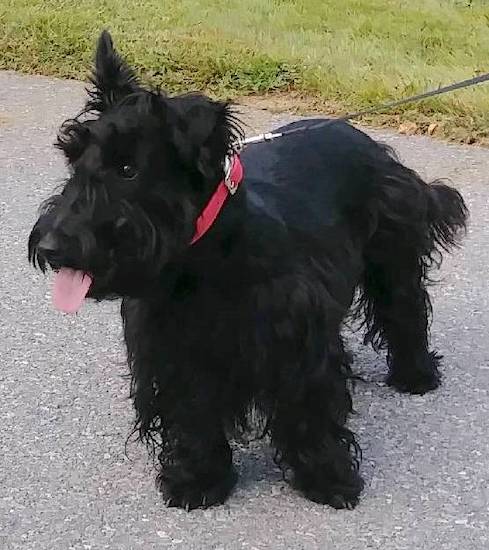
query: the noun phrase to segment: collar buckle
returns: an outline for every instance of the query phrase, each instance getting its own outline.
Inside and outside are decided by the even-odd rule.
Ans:
[[[239,182],[234,181],[231,175],[232,170],[234,161],[232,156],[226,155],[224,162],[224,183],[230,194],[233,195],[235,194],[239,186]]]

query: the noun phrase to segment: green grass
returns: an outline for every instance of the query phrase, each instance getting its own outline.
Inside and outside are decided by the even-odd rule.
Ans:
[[[235,98],[246,94],[293,93],[294,99],[299,93],[304,107],[324,104],[326,109],[342,112],[405,96],[489,70],[489,2],[483,0],[286,0],[0,0],[0,68],[74,78],[84,78],[92,58],[94,41],[102,27],[111,30],[121,50],[143,75],[171,92],[202,90],[219,97]],[[489,136],[489,85],[471,89],[398,110],[388,116],[374,117],[373,122],[390,124],[406,120],[418,122],[421,129],[433,121],[438,123],[440,135],[469,140],[483,140]]]

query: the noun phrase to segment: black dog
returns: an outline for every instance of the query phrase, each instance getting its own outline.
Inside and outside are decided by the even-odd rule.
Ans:
[[[64,123],[57,144],[65,154],[72,171],[62,191],[48,200],[28,240],[30,261],[44,269],[48,265],[57,272],[54,290],[56,304],[67,312],[76,310],[86,296],[99,300],[122,297],[122,313],[139,435],[157,450],[161,465],[157,480],[170,505],[191,508],[224,502],[237,481],[227,437],[233,429],[246,427],[250,409],[261,413],[280,464],[292,470],[294,484],[310,499],[339,508],[356,506],[363,484],[358,472],[359,448],[345,424],[352,407],[349,388],[350,368],[341,337],[342,322],[353,311],[364,316],[367,341],[388,351],[388,383],[401,391],[422,394],[439,386],[439,355],[428,348],[428,328],[431,306],[426,288],[429,269],[440,264],[442,252],[454,246],[468,214],[459,192],[439,183],[427,185],[416,173],[400,164],[390,150],[344,122],[336,122],[261,144],[250,145],[242,152],[243,182],[239,160],[233,156],[233,142],[241,133],[228,105],[197,95],[171,97],[143,88],[113,48],[109,33],[103,33],[98,44],[92,90],[83,116]],[[231,175],[225,178],[225,159],[231,159]]]

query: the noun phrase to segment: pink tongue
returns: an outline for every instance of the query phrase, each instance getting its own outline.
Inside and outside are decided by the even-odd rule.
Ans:
[[[84,272],[68,268],[62,268],[56,273],[55,277],[52,297],[55,308],[65,313],[74,313],[78,311],[82,304],[87,294],[92,283],[92,277]]]

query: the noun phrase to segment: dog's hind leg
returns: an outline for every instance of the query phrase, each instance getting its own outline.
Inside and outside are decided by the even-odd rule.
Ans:
[[[425,287],[423,270],[415,253],[407,248],[398,248],[385,263],[369,262],[365,275],[364,286],[369,322],[369,329],[366,336],[366,341],[370,341],[377,349],[387,344],[387,359],[389,368],[388,383],[401,391],[421,394],[434,389],[439,385],[440,375],[438,368],[440,356],[428,350],[428,318],[431,307],[430,299]]]
[[[429,268],[441,264],[441,252],[447,250],[456,243],[457,231],[465,226],[466,210],[462,199],[457,191],[441,184],[427,185],[417,174],[403,166],[394,159],[389,151],[385,151],[385,155],[380,164],[375,204],[378,226],[367,247],[365,255],[366,267],[361,301],[366,315],[367,332],[366,339],[377,348],[387,347],[389,373],[387,382],[401,391],[420,394],[435,389],[440,383],[440,374],[438,368],[441,356],[429,349],[429,324],[431,313],[431,301],[427,289]]]

